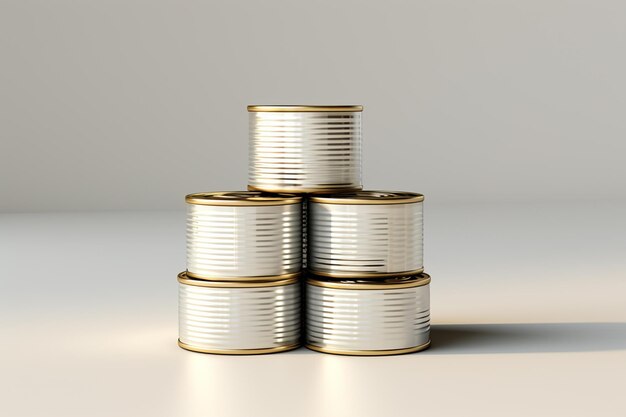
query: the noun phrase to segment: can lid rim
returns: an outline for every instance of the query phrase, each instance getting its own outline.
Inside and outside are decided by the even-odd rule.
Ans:
[[[363,105],[248,105],[247,108],[248,112],[363,112]]]
[[[274,280],[268,279],[261,281],[222,281],[204,280],[190,277],[187,275],[187,271],[180,272],[177,277],[179,283],[193,286],[219,288],[254,288],[269,287],[289,285],[298,281],[300,274],[287,278]]]
[[[431,280],[430,274],[422,273],[417,275],[404,277],[398,277],[383,279],[379,279],[375,281],[371,280],[357,279],[337,279],[315,276],[308,276],[306,282],[311,285],[322,287],[337,289],[358,290],[378,290],[397,289],[424,286],[430,284]]]
[[[352,205],[393,204],[404,204],[420,202],[424,201],[424,195],[417,193],[410,192],[392,191],[364,190],[360,191],[332,194],[323,194],[311,196],[310,201],[315,203],[336,204]]]
[[[205,192],[189,194],[185,198],[186,203],[196,205],[233,206],[272,206],[298,204],[302,202],[302,197],[291,194],[281,194],[267,195],[258,191],[217,191],[215,192]]]

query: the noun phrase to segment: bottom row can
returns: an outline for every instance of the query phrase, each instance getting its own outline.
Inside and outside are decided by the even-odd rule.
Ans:
[[[430,343],[430,303],[429,290],[430,278],[426,273],[415,276],[392,278],[377,281],[349,279],[338,280],[311,276],[307,278],[305,291],[306,303],[306,346],[311,349],[327,353],[350,355],[387,355],[414,352],[427,348]],[[258,354],[279,352],[297,348],[300,344],[301,310],[301,286],[297,277],[282,280],[253,282],[209,281],[191,278],[184,272],[179,275],[179,347],[196,352],[226,354]]]
[[[179,287],[179,345],[186,349],[206,353],[233,354],[250,354],[273,353],[297,348],[300,343],[300,294],[301,290],[298,278],[256,282],[208,281],[189,278],[185,272],[178,275]]]
[[[375,281],[355,280],[334,280],[316,277],[307,279],[306,297],[307,305],[306,311],[307,347],[320,352],[351,355],[388,355],[414,352],[427,348],[430,344],[430,301],[429,290],[430,278],[426,273],[415,276],[393,278]]]

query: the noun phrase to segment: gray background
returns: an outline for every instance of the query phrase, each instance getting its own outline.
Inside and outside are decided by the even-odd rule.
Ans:
[[[292,417],[409,415],[448,416],[625,416],[626,352],[626,157],[626,1],[604,1],[311,1],[0,0],[0,213],[0,338],[0,416]],[[247,105],[252,103],[364,104],[364,180],[367,188],[413,190],[426,194],[425,266],[431,276],[432,348],[419,354],[377,358],[341,357],[300,349],[282,354],[239,357],[195,354],[177,348],[177,273],[185,269],[184,193],[245,187],[247,174]]]
[[[247,104],[364,104],[364,180],[367,188],[412,190],[424,193],[431,202],[527,200],[625,199],[626,103],[626,3],[619,1],[306,1],[98,1],[2,0],[0,7],[0,147],[0,211],[182,208],[185,192],[245,188],[247,176]]]

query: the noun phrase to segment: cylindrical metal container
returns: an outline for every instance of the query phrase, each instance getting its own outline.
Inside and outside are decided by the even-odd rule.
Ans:
[[[190,278],[184,272],[178,275],[179,287],[179,346],[185,349],[205,353],[232,354],[257,354],[278,352],[293,349],[299,346],[300,330],[300,285],[296,277],[277,281],[247,282],[232,282],[199,280]]]
[[[392,278],[374,281],[345,279],[340,281],[319,277],[308,277],[306,289],[306,338],[307,347],[320,352],[348,355],[389,355],[413,352],[425,349],[430,345],[430,303],[429,288],[430,278],[426,273],[417,276]]]
[[[312,196],[309,201],[308,243],[307,248],[308,258],[307,267],[317,275],[341,278],[345,277],[368,278],[407,275],[414,275],[423,271],[423,195],[403,192],[359,191],[331,196]]]
[[[362,106],[248,106],[250,124],[249,155],[249,189],[273,192],[306,193],[361,190],[361,118]]]
[[[188,204],[187,229],[187,267],[188,275],[194,278],[225,281],[232,280],[257,280],[286,278],[300,272],[302,264],[302,197],[290,195],[274,195],[270,196],[257,192],[217,192],[192,194],[185,197]]]

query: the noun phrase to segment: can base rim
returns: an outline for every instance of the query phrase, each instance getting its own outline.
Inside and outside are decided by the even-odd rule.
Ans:
[[[205,281],[230,282],[262,282],[286,280],[286,279],[297,278],[302,274],[302,270],[296,272],[279,275],[255,276],[235,276],[231,277],[217,276],[210,276],[198,274],[191,272],[187,270],[186,275],[191,278],[198,280]]]
[[[192,346],[185,343],[178,339],[178,346],[186,350],[199,353],[219,354],[226,355],[245,355],[266,354],[277,353],[292,350],[300,347],[300,343],[270,348],[248,349],[209,349]]]
[[[310,344],[306,344],[305,347],[311,350],[323,353],[340,355],[357,356],[384,356],[406,354],[421,351],[429,348],[431,344],[430,339],[427,343],[420,345],[408,348],[384,350],[345,350],[328,348],[316,346]]]
[[[409,271],[400,272],[378,273],[373,272],[369,273],[357,273],[343,272],[339,273],[329,272],[320,271],[316,270],[309,266],[309,272],[314,275],[331,278],[359,278],[374,279],[381,278],[398,277],[418,275],[424,272],[424,267],[417,269]]]
[[[256,191],[274,193],[304,194],[315,194],[336,193],[360,191],[364,188],[362,186],[356,187],[349,187],[327,188],[281,188],[261,187],[249,185],[246,188],[250,191]]]

